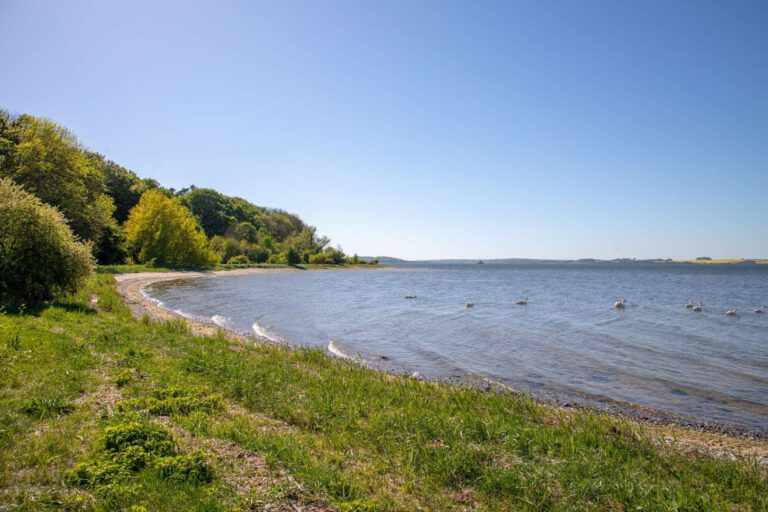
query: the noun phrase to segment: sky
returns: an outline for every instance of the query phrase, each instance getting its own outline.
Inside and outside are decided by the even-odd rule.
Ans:
[[[83,144],[141,175],[178,189],[193,184],[293,212],[351,253],[409,258],[617,258],[768,257],[768,4],[764,1],[461,1],[142,1],[132,2],[0,0],[0,108],[50,118],[74,131]]]

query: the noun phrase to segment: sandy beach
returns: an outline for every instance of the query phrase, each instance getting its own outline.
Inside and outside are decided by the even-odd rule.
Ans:
[[[117,274],[115,278],[118,284],[118,291],[137,318],[147,315],[153,319],[167,320],[172,319],[184,319],[196,335],[214,335],[223,329],[215,324],[187,318],[167,309],[160,307],[155,303],[147,298],[142,289],[149,284],[180,279],[193,279],[223,275],[231,276],[257,274],[300,272],[300,270],[288,269],[245,268],[241,269],[214,271],[190,271]],[[247,336],[229,331],[234,336],[243,339],[249,339],[254,341],[269,342],[269,340],[259,338],[254,335]]]

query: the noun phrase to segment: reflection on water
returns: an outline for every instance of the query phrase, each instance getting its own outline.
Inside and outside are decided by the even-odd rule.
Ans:
[[[381,363],[384,355],[388,366],[438,377],[480,375],[526,390],[555,394],[563,398],[602,397],[634,403],[701,420],[765,430],[768,423],[768,315],[753,314],[754,308],[768,301],[768,266],[710,266],[649,264],[533,265],[485,265],[437,265],[388,270],[277,273],[261,275],[225,276],[159,283],[148,291],[168,308],[211,321],[223,326],[298,345],[327,347],[332,339],[334,351]],[[703,303],[703,312],[694,313],[684,307],[690,297]],[[620,298],[628,299],[625,310],[611,307]],[[740,315],[728,318],[723,312],[736,307]],[[529,297],[529,305],[514,305],[522,297]],[[475,308],[464,308],[465,298],[474,301]]]

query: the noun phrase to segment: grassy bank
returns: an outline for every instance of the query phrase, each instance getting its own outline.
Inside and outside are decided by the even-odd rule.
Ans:
[[[373,372],[326,356],[322,351],[242,344],[222,333],[212,337],[193,337],[184,321],[134,320],[114,290],[113,276],[101,274],[80,295],[30,314],[1,314],[0,323],[0,509],[23,510],[294,510],[295,506],[319,510],[767,510],[766,473],[754,463],[717,460],[659,448],[634,425],[583,411],[554,410],[517,396],[419,381]]]

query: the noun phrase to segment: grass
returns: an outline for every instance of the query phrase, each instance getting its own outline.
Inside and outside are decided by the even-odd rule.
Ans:
[[[398,510],[766,510],[768,505],[766,470],[749,461],[734,462],[697,455],[683,455],[655,444],[635,425],[587,411],[556,410],[512,394],[438,384],[379,373],[328,357],[322,351],[242,344],[224,334],[198,338],[181,322],[135,321],[114,290],[114,277],[101,273],[78,295],[25,315],[0,314],[0,510],[244,510],[272,508],[280,511],[311,504],[347,511]],[[99,312],[87,307],[93,293],[99,296]]]

